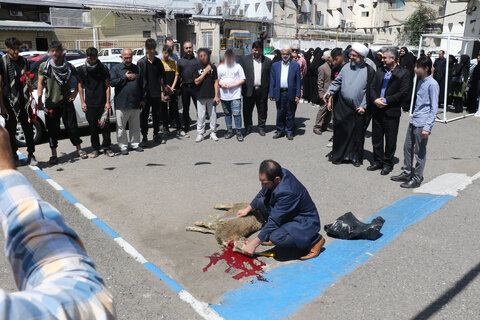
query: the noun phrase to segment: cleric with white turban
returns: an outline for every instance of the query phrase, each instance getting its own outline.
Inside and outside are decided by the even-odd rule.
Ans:
[[[350,63],[345,65],[329,87],[327,92],[324,97],[324,100],[328,99],[331,95],[336,97],[333,106],[334,124],[333,147],[330,159],[334,164],[338,164],[348,162],[357,167],[361,165],[363,161],[364,145],[364,138],[366,130],[366,121],[365,114],[369,104],[371,103],[369,97],[369,88],[375,74],[375,70],[370,65],[366,64],[366,57],[369,51],[367,47],[359,43],[354,43],[350,55]]]
[[[368,55],[369,51],[369,50],[365,45],[358,43],[354,43],[352,46],[352,50],[359,54],[360,56],[365,57]]]

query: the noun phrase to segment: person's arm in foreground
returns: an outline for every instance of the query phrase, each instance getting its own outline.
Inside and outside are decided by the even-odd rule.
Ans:
[[[328,88],[326,93],[324,94],[323,98],[324,102],[327,102],[329,97],[335,94],[339,91],[340,91],[342,85],[343,75],[345,68],[344,66],[337,76],[332,82]]]
[[[76,233],[65,224],[59,212],[50,205],[42,200],[24,177],[14,169],[7,130],[0,128],[0,217],[5,237],[5,253],[11,265],[17,286],[21,291],[13,293],[8,293],[0,289],[0,319],[55,319],[59,318],[78,319],[116,319],[116,314],[112,296],[104,286],[102,277],[96,272],[93,262],[88,258]]]

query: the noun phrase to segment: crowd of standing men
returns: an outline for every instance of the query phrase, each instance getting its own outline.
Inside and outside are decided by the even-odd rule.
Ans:
[[[372,122],[373,163],[368,167],[369,171],[381,170],[381,175],[388,175],[393,169],[401,111],[411,94],[414,73],[419,79],[414,111],[407,134],[404,149],[405,163],[401,174],[391,179],[404,182],[403,187],[417,187],[422,182],[426,156],[426,144],[436,116],[440,91],[439,85],[432,77],[432,60],[426,56],[408,61],[407,49],[386,48],[373,55],[366,45],[356,43],[344,50],[340,48],[307,51],[302,57],[298,46],[286,47],[279,51],[273,61],[263,55],[263,44],[260,40],[252,43],[252,54],[236,57],[231,49],[226,51],[222,62],[218,67],[210,61],[210,49],[200,48],[195,58],[192,42],[183,43],[184,56],[179,59],[173,52],[173,41],[169,37],[161,50],[161,58],[157,57],[157,42],[148,38],[145,43],[146,55],[134,65],[131,49],[123,49],[121,62],[109,70],[98,58],[98,50],[92,47],[87,49],[85,64],[77,69],[65,60],[61,42],[52,42],[49,50],[50,58],[40,66],[38,77],[38,107],[45,110],[48,135],[52,155],[49,162],[53,165],[58,163],[57,145],[61,118],[70,139],[81,158],[96,158],[103,151],[109,157],[116,156],[111,148],[110,131],[108,117],[112,112],[110,103],[111,87],[115,88],[114,100],[117,125],[117,142],[121,155],[127,155],[131,149],[140,152],[148,145],[149,115],[153,115],[153,141],[164,144],[170,134],[169,127],[173,127],[178,137],[188,138],[191,125],[190,106],[192,101],[197,111],[197,135],[195,141],[200,143],[206,136],[206,122],[209,121],[209,138],[217,142],[217,105],[221,104],[227,129],[226,140],[235,137],[240,142],[253,131],[253,113],[256,106],[258,117],[258,134],[266,136],[265,126],[268,113],[268,99],[275,101],[277,110],[275,139],[285,137],[293,141],[296,129],[295,118],[297,106],[302,99],[318,104],[319,108],[314,127],[314,133],[321,134],[326,131],[333,131],[330,159],[334,164],[351,163],[358,168],[363,162],[365,136],[368,126]],[[3,114],[9,114],[7,125],[13,137],[18,120],[23,126],[27,139],[28,163],[36,163],[28,102],[32,88],[30,82],[21,80],[27,69],[26,61],[18,55],[21,42],[16,37],[5,40],[8,53],[1,63],[2,91],[0,105]],[[88,154],[82,149],[73,102],[78,93],[90,127],[93,152]],[[72,78],[76,79],[77,85],[74,91],[70,90]],[[182,102],[183,110],[181,119],[178,104],[179,97]],[[104,137],[101,145],[99,137],[100,132]],[[16,151],[15,143],[12,138],[12,148]],[[415,155],[417,164],[412,163]]]

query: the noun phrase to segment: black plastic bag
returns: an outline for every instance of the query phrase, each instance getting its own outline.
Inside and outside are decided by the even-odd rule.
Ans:
[[[378,239],[382,235],[380,231],[385,221],[381,216],[377,217],[369,224],[364,223],[360,221],[354,216],[352,212],[349,212],[338,218],[331,224],[325,225],[324,229],[329,236],[341,239],[363,239],[374,240]]]

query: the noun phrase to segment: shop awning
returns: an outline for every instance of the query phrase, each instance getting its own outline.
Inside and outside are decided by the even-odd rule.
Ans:
[[[38,31],[52,31],[55,29],[50,24],[43,22],[29,21],[7,20],[1,20],[0,23],[0,30],[15,30]]]
[[[251,35],[249,31],[245,30],[237,29],[232,29],[230,32],[228,40],[241,39],[251,39]]]

